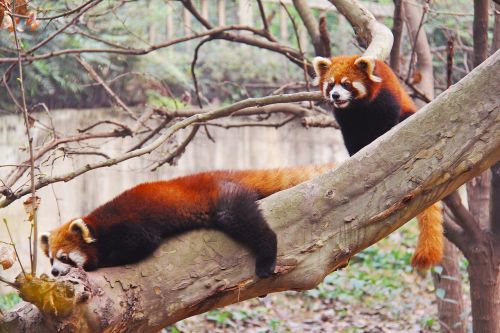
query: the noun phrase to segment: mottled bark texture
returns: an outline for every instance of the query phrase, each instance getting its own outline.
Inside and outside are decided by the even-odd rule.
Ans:
[[[278,272],[272,277],[261,281],[254,276],[254,259],[246,250],[220,233],[201,230],[185,234],[165,242],[150,258],[136,265],[103,269],[88,274],[78,271],[72,272],[77,290],[83,290],[91,297],[79,297],[81,292],[76,293],[74,314],[64,318],[49,318],[42,315],[30,304],[22,303],[6,313],[1,327],[5,330],[17,332],[29,328],[31,332],[45,332],[52,328],[82,327],[94,332],[106,331],[121,332],[154,332],[181,319],[219,307],[268,293],[289,290],[303,290],[315,287],[327,274],[345,265],[351,256],[386,236],[431,204],[453,191],[463,183],[500,160],[500,118],[498,89],[500,82],[496,79],[500,73],[500,52],[496,52],[488,60],[410,119],[400,124],[346,161],[335,170],[287,191],[280,192],[261,201],[261,208],[267,220],[278,235]],[[483,89],[487,85],[492,89]]]

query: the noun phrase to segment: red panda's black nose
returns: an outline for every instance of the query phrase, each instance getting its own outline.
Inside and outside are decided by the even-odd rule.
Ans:
[[[334,92],[331,94],[331,98],[334,100],[338,100],[340,98],[340,94],[338,92]]]
[[[55,277],[57,277],[59,275],[59,271],[58,270],[54,268],[54,269],[51,270],[51,274]]]

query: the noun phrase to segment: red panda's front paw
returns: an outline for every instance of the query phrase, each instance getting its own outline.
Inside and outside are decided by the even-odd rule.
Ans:
[[[255,274],[260,278],[266,278],[272,275],[274,272],[276,265],[276,258],[274,257],[258,257],[256,261]]]

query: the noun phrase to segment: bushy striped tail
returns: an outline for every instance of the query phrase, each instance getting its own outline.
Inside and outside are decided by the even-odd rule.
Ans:
[[[270,169],[257,170],[239,171],[233,171],[229,176],[238,182],[247,187],[254,190],[258,193],[260,198],[266,197],[272,194],[292,187],[309,180],[334,168],[334,163],[329,163],[327,164],[293,167]]]
[[[411,260],[412,266],[418,269],[427,269],[440,263],[443,256],[444,239],[443,230],[443,216],[441,203],[437,202],[417,216],[420,232],[417,246]]]

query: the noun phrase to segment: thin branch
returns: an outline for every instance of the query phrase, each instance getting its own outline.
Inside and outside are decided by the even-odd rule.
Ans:
[[[74,18],[57,30],[52,34],[48,37],[37,44],[30,49],[25,52],[25,54],[30,54],[34,52],[45,45],[76,22],[81,16],[94,7],[104,0],[94,0],[88,2],[88,6],[87,4],[79,10],[79,12]]]
[[[456,223],[464,230],[464,235],[472,240],[476,240],[480,239],[481,231],[478,223],[475,219],[463,205],[460,196],[458,192],[454,192],[449,195],[443,199],[443,200],[450,209],[453,214],[455,218]]]
[[[189,134],[177,148],[168,155],[168,157],[157,163],[157,165],[150,171],[155,171],[157,170],[166,163],[170,164],[184,152],[188,144],[193,140],[199,130],[200,124],[195,124]]]
[[[22,272],[25,277],[26,277],[26,273],[23,266],[21,262],[21,260],[14,242],[9,228],[7,220],[4,217],[3,220],[5,226],[11,243],[16,255],[16,257]]]
[[[30,241],[31,273],[36,276],[37,260],[37,255],[38,251],[37,246],[38,230],[37,211],[38,207],[37,206],[35,182],[35,168],[34,164],[33,141],[30,131],[30,122],[27,108],[24,84],[23,67],[22,67],[20,42],[17,33],[16,20],[12,17],[11,17],[13,24],[13,29],[16,48],[18,56],[19,82],[21,94],[22,110],[26,130],[26,134],[28,142],[30,169],[31,200],[32,210],[32,224],[34,235],[32,242]],[[31,250],[31,243],[33,246],[33,253]],[[13,3],[15,6],[15,1]],[[7,227],[6,220],[5,222]]]
[[[84,60],[78,56],[73,57],[79,62],[82,67],[89,73],[91,77],[101,85],[108,94],[129,116],[135,120],[137,120],[137,117],[120,98],[105,82],[90,65]]]
[[[63,181],[68,181],[88,171],[117,164],[123,161],[149,153],[158,148],[176,132],[191,125],[226,116],[243,109],[255,106],[261,106],[279,103],[283,103],[307,101],[311,100],[316,102],[323,99],[321,92],[304,92],[300,93],[274,96],[269,96],[261,98],[251,98],[211,111],[202,114],[198,114],[185,119],[169,127],[164,133],[148,146],[117,156],[113,158],[91,164],[87,164],[73,171],[53,177],[39,177],[35,186],[37,190],[50,184]],[[0,199],[0,208],[5,207],[19,198],[30,192],[25,189],[21,189],[9,197]]]
[[[299,15],[303,23],[306,28],[311,39],[315,50],[315,55],[320,56],[326,56],[322,43],[319,29],[319,25],[314,16],[310,7],[308,6],[307,1],[301,0],[292,0],[293,4]],[[285,7],[283,3],[281,2],[282,6]],[[288,15],[290,15],[287,10]]]
[[[174,39],[163,43],[153,45],[142,49],[133,48],[103,49],[69,49],[57,51],[52,51],[44,54],[31,56],[24,54],[22,56],[23,61],[29,62],[46,59],[58,56],[69,54],[98,53],[102,53],[123,54],[136,56],[148,54],[154,51],[185,42],[195,39],[212,35],[217,35],[225,31],[235,30],[250,31],[255,33],[259,31],[251,27],[245,26],[232,25],[230,26],[226,26],[214,28],[214,29]],[[11,57],[9,58],[0,58],[0,63],[17,62],[17,57]],[[279,47],[275,47],[276,50]]]
[[[390,66],[395,73],[399,75],[400,69],[400,57],[401,45],[403,29],[403,8],[402,4],[403,0],[393,0],[394,4],[394,11],[392,32],[394,37],[394,43],[391,50],[390,57]]]
[[[7,280],[0,276],[0,282],[2,282],[10,286],[10,287],[17,288],[18,286],[14,283]]]
[[[172,119],[171,117],[167,116],[166,116],[162,122],[147,135],[147,136],[137,143],[134,146],[127,150],[127,152],[130,152],[140,148],[148,141],[161,131]]]
[[[132,135],[132,130],[127,126],[121,123],[115,121],[109,120],[101,120],[103,121],[99,121],[89,126],[82,129],[78,129],[76,130],[80,133],[83,133],[88,131],[102,124],[110,124],[115,125],[123,130],[122,131],[122,132],[127,134],[128,135]]]
[[[292,24],[296,38],[299,50],[299,51],[303,56],[303,69],[304,79],[306,83],[306,90],[310,92],[310,86],[307,69],[307,61],[304,56],[303,47],[302,49],[300,38],[298,31],[297,26],[293,17],[286,6],[281,0],[280,3],[283,9],[284,9]],[[311,101],[309,101],[309,107],[312,109],[313,106]]]
[[[425,0],[425,4],[423,5],[421,18],[420,19],[419,25],[415,34],[412,46],[411,54],[409,63],[409,67],[407,72],[407,76],[405,80],[406,83],[409,83],[411,78],[412,70],[412,69],[414,65],[414,60],[416,52],[416,48],[418,37],[423,25],[426,14],[428,13],[430,0]]]
[[[269,29],[268,23],[266,17],[264,7],[262,3],[262,0],[257,0],[259,11],[263,25],[263,30],[270,34]]]

